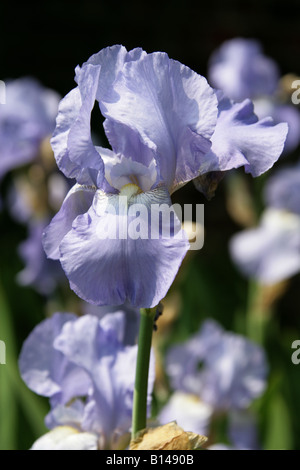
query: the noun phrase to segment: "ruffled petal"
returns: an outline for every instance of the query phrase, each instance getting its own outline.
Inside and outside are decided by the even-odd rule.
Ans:
[[[250,100],[246,100],[241,103],[233,103],[221,94],[218,94],[219,102],[219,115],[215,132],[212,138],[212,147],[206,158],[208,165],[207,171],[225,171],[244,166],[246,173],[251,173],[252,177],[257,177],[272,167],[281,154],[283,149],[288,130],[286,122],[275,125],[270,117],[259,121],[253,110],[253,104]]]
[[[178,62],[169,59],[166,54],[157,52],[143,57],[139,60],[126,63],[115,81],[112,93],[100,107],[104,116],[126,126],[139,134],[144,144],[155,152],[158,164],[162,178],[171,192],[180,185],[192,179],[199,174],[203,157],[208,151],[210,147],[210,138],[214,130],[217,116],[216,97],[204,78]]]
[[[75,79],[78,84],[82,77],[82,76],[90,65],[99,66],[101,67],[101,73],[97,85],[96,98],[99,102],[108,97],[108,94],[112,92],[112,85],[117,76],[117,75],[122,68],[125,62],[137,60],[142,56],[146,54],[141,48],[136,48],[128,52],[124,46],[120,45],[114,45],[114,46],[105,48],[90,57],[81,67],[77,66]]]
[[[56,125],[51,142],[52,148],[54,152],[57,164],[60,170],[64,173],[66,177],[75,178],[84,184],[92,184],[92,179],[86,170],[84,171],[77,165],[71,162],[67,145],[69,131],[77,116],[80,110],[81,102],[80,92],[78,87],[70,91],[60,102],[56,121]]]
[[[132,207],[136,208],[139,203],[140,216],[135,214],[131,217],[121,213],[122,209],[119,205],[119,196],[112,196],[108,197],[102,193],[98,193],[94,206],[88,213],[77,217],[72,228],[65,237],[60,246],[60,260],[70,283],[71,288],[76,292],[78,296],[91,303],[98,305],[119,305],[127,302],[136,307],[154,307],[165,296],[189,247],[186,235],[181,231],[178,219],[174,216],[174,222],[167,219],[167,226],[163,236],[158,233],[155,224],[149,225],[149,212],[152,204],[170,206],[170,200],[168,194],[164,188],[157,189],[137,196]],[[170,230],[174,232],[175,236],[170,236]]]
[[[71,230],[72,224],[78,215],[87,212],[91,205],[95,192],[95,188],[83,186],[75,184],[67,195],[58,213],[54,217],[51,222],[45,230],[43,236],[43,243],[44,249],[48,257],[52,259],[59,259],[59,245],[66,234]]]
[[[113,329],[117,336],[119,342],[125,345],[133,345],[137,343],[138,331],[139,331],[140,315],[139,309],[131,307],[127,305],[117,306],[113,307],[109,306],[100,307],[95,305],[84,302],[82,302],[83,313],[97,316],[98,319],[100,319],[101,327],[105,329]]]
[[[77,182],[81,184],[96,184],[98,173],[103,173],[103,163],[100,156],[92,144],[90,130],[90,114],[94,105],[93,94],[89,95],[86,90],[84,90],[88,98],[86,102],[83,101],[80,89],[76,87],[67,94],[60,102],[56,123],[56,127],[51,140],[51,144],[53,149],[58,167],[68,178],[76,178]],[[80,159],[80,157],[86,150],[89,157],[86,161]],[[95,94],[95,89],[90,92]],[[71,141],[68,141],[71,133]],[[74,127],[75,131],[71,132]],[[79,131],[79,135],[75,134]],[[76,149],[79,145],[79,150]]]
[[[295,105],[291,104],[283,104],[275,101],[275,99],[271,97],[265,97],[254,101],[254,108],[255,112],[260,119],[270,116],[274,121],[275,124],[282,122],[286,122],[288,125],[288,132],[285,144],[283,153],[287,154],[291,152],[299,145],[300,141],[300,115],[299,111]]]

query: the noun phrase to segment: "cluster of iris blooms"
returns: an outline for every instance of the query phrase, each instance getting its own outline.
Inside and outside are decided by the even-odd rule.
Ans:
[[[17,179],[9,197],[11,210],[15,217],[29,223],[31,237],[21,246],[21,254],[28,265],[18,278],[24,284],[31,284],[47,295],[64,276],[79,298],[95,307],[80,318],[72,313],[55,313],[36,327],[24,343],[20,357],[20,373],[27,386],[40,395],[49,397],[51,409],[44,422],[51,431],[36,441],[31,449],[125,449],[128,445],[131,426],[140,308],[154,308],[165,298],[189,249],[188,235],[179,227],[180,236],[139,239],[117,239],[109,233],[101,237],[103,227],[123,225],[123,213],[107,211],[108,205],[118,207],[116,201],[125,196],[129,207],[138,201],[150,211],[153,204],[171,205],[171,195],[192,180],[205,195],[217,181],[241,166],[255,178],[271,168],[282,154],[296,147],[299,141],[299,113],[291,104],[282,104],[275,93],[280,77],[275,63],[263,54],[257,42],[239,39],[226,43],[212,57],[209,69],[209,85],[205,78],[161,52],[148,54],[140,48],[128,51],[121,45],[102,49],[74,72],[77,86],[60,101],[58,95],[27,78],[8,83],[1,121],[3,164],[2,174],[20,165],[32,163],[25,179]],[[208,319],[195,334],[184,343],[171,347],[164,357],[164,366],[173,393],[153,418],[157,425],[176,421],[184,430],[208,436],[208,448],[223,448],[211,434],[211,424],[221,413],[228,417],[228,437],[232,449],[259,448],[254,414],[248,410],[253,400],[261,396],[267,385],[268,366],[263,349],[246,338],[226,331],[214,321]],[[232,258],[244,273],[263,283],[275,283],[296,273],[299,269],[299,169],[298,165],[276,172],[265,187],[267,210],[260,226],[237,234],[230,244]],[[111,148],[94,145],[91,130],[91,114],[96,101],[104,118],[103,126]],[[155,359],[152,353],[148,383],[147,410],[151,414],[151,397],[155,390]],[[47,181],[47,196],[44,201],[31,183],[40,180]],[[52,133],[51,144],[60,174],[53,169],[45,140]],[[57,206],[61,206],[49,225],[50,214]],[[173,220],[171,235],[179,220]],[[266,107],[273,117],[264,116]],[[152,224],[147,215],[144,224]],[[285,120],[279,112],[285,109]]]

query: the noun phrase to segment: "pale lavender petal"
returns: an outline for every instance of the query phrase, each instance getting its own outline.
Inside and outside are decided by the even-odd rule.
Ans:
[[[60,314],[56,313],[50,318],[43,321],[34,329],[24,343],[20,354],[19,365],[22,378],[30,389],[39,394],[51,398],[53,405],[59,403],[64,404],[74,397],[84,395],[87,391],[90,385],[89,379],[85,372],[67,360],[61,352],[54,349],[53,344],[56,337],[61,331],[63,325],[69,322],[73,322],[77,317],[72,314]]]
[[[93,389],[91,389],[81,425],[82,429],[97,432],[107,445],[109,440],[113,438],[115,433],[123,433],[129,430],[131,419],[134,382],[137,346],[124,347],[118,340],[114,330],[101,328],[101,322],[94,316],[86,315],[74,322],[66,324],[60,335],[55,342],[55,347],[64,353],[66,357],[79,367],[83,367],[90,376],[93,383]],[[149,384],[149,397],[152,390],[154,378],[152,357]]]
[[[272,284],[279,282],[292,276],[300,271],[300,217],[296,215],[283,212],[283,211],[268,210],[265,214],[260,226],[254,229],[244,231],[235,235],[231,240],[230,245],[230,252],[233,260],[243,274],[257,280],[263,284]]]
[[[83,119],[81,116],[81,109],[83,104],[79,86],[70,91],[60,102],[56,123],[56,127],[51,140],[51,144],[53,149],[58,167],[68,178],[76,178],[77,183],[89,185],[94,184],[97,180],[98,173],[97,169],[91,169],[85,164],[81,165],[72,160],[72,155],[69,146],[69,137],[70,131],[76,123],[78,118]],[[83,138],[85,143],[89,146],[91,137],[90,136],[90,130],[84,129],[84,133],[81,137]],[[101,157],[98,155],[99,170],[102,169]],[[84,117],[87,118],[85,106],[83,109]]]
[[[128,432],[131,424],[133,400],[133,396],[137,350],[136,345],[125,349],[119,347],[115,352],[114,357],[108,357],[102,360],[99,364],[95,365],[92,374],[95,386],[93,398],[88,404],[86,408],[82,424],[83,430],[89,430],[103,434],[109,439],[113,437],[113,431],[121,433]]]
[[[170,199],[165,189],[162,188],[137,196],[131,207],[139,207],[141,214],[139,218],[131,218],[124,215],[108,212],[115,207],[113,203],[118,205],[118,196],[111,196],[107,198],[104,194],[100,195],[95,200],[95,206],[86,214],[77,217],[70,232],[64,238],[60,246],[61,262],[72,288],[78,296],[91,303],[98,305],[119,305],[128,302],[135,307],[154,307],[165,296],[176,274],[189,246],[186,236],[180,229],[180,225],[177,218],[169,223],[169,228],[178,236],[164,237],[157,233],[157,238],[152,238],[151,230],[156,228],[153,223],[150,231],[149,212],[152,204],[165,204],[170,207]],[[130,230],[133,226],[134,220],[138,220],[141,227],[141,238],[133,239]],[[124,234],[120,233],[125,230]]]
[[[43,139],[53,132],[55,125],[55,118],[57,111],[59,99],[59,95],[55,92],[45,88],[38,82],[32,78],[23,78],[6,82],[6,100],[5,105],[0,105],[0,178],[8,171],[18,166],[26,164],[36,158],[39,150],[40,145]]]
[[[52,259],[59,259],[59,246],[62,240],[65,236],[72,228],[72,224],[78,215],[87,212],[91,205],[95,192],[95,188],[75,184],[68,193],[58,213],[54,217],[44,232],[43,237],[43,243],[44,249],[48,257]]]
[[[251,173],[252,177],[257,177],[272,167],[282,153],[288,129],[286,123],[274,125],[271,118],[266,118],[259,121],[253,110],[253,104],[250,100],[246,100],[241,103],[233,103],[218,92],[219,104],[219,115],[215,132],[212,138],[212,146],[210,151],[206,158],[208,165],[207,171],[225,171],[244,166],[246,173]]]
[[[81,67],[77,66],[75,79],[77,83],[81,80],[82,74],[84,74],[86,68],[90,65],[101,67],[101,73],[97,85],[96,99],[100,102],[112,91],[112,86],[119,72],[122,68],[125,62],[137,60],[142,56],[146,54],[141,48],[134,49],[128,52],[124,46],[118,45],[113,45],[115,46],[105,48],[90,57]]]
[[[258,41],[251,39],[235,38],[223,43],[220,48],[213,53],[209,63],[209,80],[214,87],[222,90],[227,96],[236,101],[241,101],[247,98],[254,98],[261,95],[272,94],[276,89],[279,79],[279,72],[277,64],[271,59],[263,54],[261,46]]]
[[[215,322],[211,320],[207,320],[203,325],[200,331],[190,337],[188,341],[174,346],[169,350],[166,356],[166,366],[169,379],[174,390],[180,390],[192,394],[199,395],[201,389],[202,383],[200,371],[200,367],[209,351],[215,347],[221,342],[223,334],[223,329]]]
[[[113,357],[120,346],[114,331],[109,330],[105,330],[100,326],[99,321],[95,316],[86,315],[72,322],[67,323],[55,340],[54,345],[55,349],[60,351],[71,361],[81,368],[84,368],[87,372],[92,372],[102,357]]]
[[[281,169],[271,176],[266,183],[264,191],[264,198],[267,206],[292,212],[300,215],[300,164],[289,166]]]
[[[127,126],[139,134],[144,144],[155,152],[161,176],[171,192],[179,185],[192,179],[200,173],[203,156],[207,153],[210,147],[210,138],[214,130],[217,115],[216,104],[216,98],[213,91],[208,85],[205,79],[178,62],[169,59],[165,53],[154,53],[143,57],[139,60],[126,63],[116,79],[113,89],[119,96],[109,96],[104,104],[100,104],[103,116]]]
[[[98,180],[99,178],[99,174],[104,177],[104,164],[99,154],[93,144],[91,136],[91,113],[95,103],[97,87],[101,70],[100,66],[88,65],[81,72],[78,82],[82,103],[78,115],[70,128],[68,136],[68,147],[70,160],[82,168],[87,168],[99,171],[98,172]]]
[[[269,97],[265,97],[254,101],[254,108],[255,112],[260,119],[271,116],[275,124],[282,122],[286,122],[288,125],[288,132],[284,148],[284,155],[292,151],[299,145],[300,141],[300,115],[299,111],[295,105],[278,103],[274,98]]]
[[[202,329],[191,338],[182,344],[171,348],[167,355],[166,369],[174,389],[197,395],[201,400],[210,405],[216,410],[238,409],[248,407],[251,402],[262,394],[266,385],[267,365],[263,349],[239,335],[223,331],[216,322],[208,321],[203,324]]]
[[[223,337],[219,345],[210,351],[205,360],[205,368],[202,374],[202,384],[200,395],[203,400],[211,405],[216,409],[239,409],[247,408],[255,398],[261,396],[266,387],[267,368],[265,355],[263,349],[241,336],[234,334],[226,333]]]
[[[291,105],[279,105],[275,106],[271,116],[273,119],[275,124],[282,122],[286,122],[288,125],[288,132],[287,137],[284,148],[284,154],[288,153],[296,149],[300,142],[300,115],[299,111],[295,106]]]
[[[117,337],[120,342],[125,345],[132,345],[137,343],[137,338],[139,329],[140,317],[139,309],[134,309],[128,305],[114,306],[116,307],[106,306],[101,307],[84,302],[83,303],[83,313],[97,316],[101,321],[101,326],[105,329],[113,329],[117,333]]]

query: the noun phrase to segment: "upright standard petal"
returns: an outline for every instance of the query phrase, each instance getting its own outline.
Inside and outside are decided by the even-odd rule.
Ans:
[[[128,52],[124,46],[120,45],[115,45],[103,49],[97,53],[92,55],[81,67],[77,66],[75,79],[78,84],[81,79],[83,73],[84,74],[86,69],[89,65],[100,66],[101,68],[101,74],[98,81],[97,86],[96,99],[100,102],[107,97],[112,90],[112,86],[119,72],[122,68],[125,62],[128,62],[133,60],[137,60],[142,56],[147,54],[140,48],[136,48]]]
[[[56,127],[51,142],[53,148],[57,163],[60,169],[67,177],[76,178],[78,183],[85,184],[96,184],[100,172],[103,182],[104,178],[104,164],[99,154],[93,145],[90,126],[91,114],[96,98],[97,85],[101,71],[99,67],[89,65],[81,76],[78,87],[72,90],[60,103]]]
[[[60,102],[56,121],[56,125],[51,142],[58,167],[68,178],[76,178],[77,182],[84,184],[93,184],[97,176],[97,171],[88,169],[85,165],[81,166],[71,160],[68,143],[68,139],[70,131],[80,113],[82,102],[80,91],[78,87],[76,87],[67,94]]]
[[[113,87],[113,91],[100,106],[103,115],[110,119],[127,126],[139,134],[144,144],[148,145],[155,153],[161,176],[170,191],[192,179],[200,173],[202,158],[208,151],[210,147],[210,138],[214,130],[217,116],[216,99],[213,91],[209,86],[205,78],[200,76],[187,67],[175,61],[169,59],[166,53],[154,53],[143,57],[139,60],[126,63],[116,79]]]

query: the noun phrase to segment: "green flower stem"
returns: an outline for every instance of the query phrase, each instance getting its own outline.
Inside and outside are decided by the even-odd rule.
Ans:
[[[148,378],[150,355],[152,339],[153,325],[155,314],[155,309],[141,309],[140,312],[141,315],[140,324],[136,370],[134,395],[133,402],[132,427],[132,439],[134,439],[137,433],[146,427],[147,411],[147,400]]]
[[[264,344],[267,326],[271,316],[271,310],[270,306],[264,305],[263,298],[263,287],[258,282],[254,280],[250,280],[249,285],[248,304],[246,320],[246,333],[249,338],[259,344]]]

